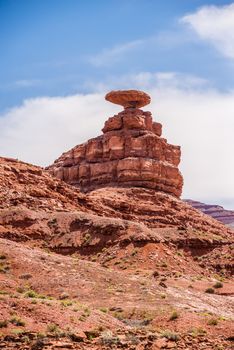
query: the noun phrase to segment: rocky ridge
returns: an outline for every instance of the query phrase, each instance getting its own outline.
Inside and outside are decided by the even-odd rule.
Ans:
[[[41,168],[12,159],[0,158],[0,255],[0,346],[6,349],[56,349],[60,348],[83,349],[134,348],[138,350],[147,349],[177,348],[186,349],[190,346],[198,350],[217,345],[231,350],[231,307],[233,290],[230,277],[231,265],[231,232],[226,227],[172,196],[148,189],[136,188],[102,188],[85,195],[75,188],[53,177]],[[211,295],[203,292],[217,282],[217,278],[222,278],[223,287]],[[177,319],[172,322],[169,316],[176,310]],[[219,322],[217,327],[208,324],[212,322]]]
[[[177,245],[191,246],[224,246],[230,243],[232,238],[230,230],[217,221],[203,214],[174,196],[148,189],[138,188],[101,188],[85,195],[76,188],[57,179],[41,168],[12,159],[0,158],[0,177],[2,185],[0,189],[0,237],[32,243],[35,239],[38,245],[46,246],[59,252],[68,253],[79,252],[86,255],[86,251],[91,249],[90,254],[94,251],[99,253],[106,246],[114,246],[124,242],[166,242],[173,242]]]

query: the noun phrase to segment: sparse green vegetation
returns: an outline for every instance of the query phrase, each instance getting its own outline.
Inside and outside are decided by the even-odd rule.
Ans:
[[[55,323],[50,323],[52,324],[48,324],[47,327],[47,332],[53,333],[57,333],[59,330],[58,324],[57,326]]]
[[[168,267],[167,263],[166,262],[162,262],[161,265],[161,267],[166,267],[164,268]]]
[[[91,312],[89,308],[85,308],[83,312],[79,318],[80,319],[78,320],[83,322],[90,316]]]
[[[70,300],[62,300],[61,303],[62,306],[67,307],[73,305],[73,302]]]
[[[20,286],[18,287],[17,287],[16,291],[19,293],[24,293],[25,290],[24,287]]]
[[[1,261],[0,262],[0,273],[7,273],[9,271],[10,267],[9,266],[5,261],[5,260]]]
[[[31,274],[23,274],[18,277],[21,279],[27,280],[33,277]]]
[[[213,319],[208,320],[207,324],[210,325],[214,326],[218,324],[218,320],[213,318]]]
[[[49,299],[49,300],[53,299],[52,297],[43,295],[38,293],[32,289],[30,289],[26,290],[26,288],[22,290],[26,291],[25,292],[24,294],[25,298],[30,298],[45,299]]]
[[[0,328],[4,328],[8,326],[8,321],[6,320],[0,320]]]
[[[119,338],[113,335],[113,333],[109,330],[102,332],[101,335],[101,342],[103,345],[107,345],[110,346],[118,343],[119,342]]]
[[[217,288],[215,289],[222,288],[223,287],[223,283],[219,281],[217,281],[213,286],[213,288]]]
[[[108,308],[104,307],[101,307],[99,310],[104,313],[107,313],[108,312]]]
[[[25,297],[30,298],[37,298],[38,296],[38,294],[33,290],[27,290],[29,291],[25,292]]]
[[[191,334],[194,338],[200,335],[202,335],[206,334],[206,330],[203,329],[203,328],[197,327],[199,328],[193,328],[190,333],[191,333]]]
[[[18,335],[24,333],[24,330],[15,328],[11,330],[11,333],[15,335]]]
[[[179,315],[177,311],[173,311],[169,319],[171,321],[176,319],[180,316]]]
[[[38,332],[36,336],[37,336],[37,339],[42,339],[46,337],[46,334],[41,332]]]
[[[182,257],[183,255],[184,254],[180,251],[177,251],[176,254],[177,255]]]
[[[119,320],[123,319],[123,315],[122,311],[116,311],[113,313],[113,317],[117,318]]]
[[[9,294],[7,291],[1,290],[0,291],[0,295],[5,295]]]
[[[166,331],[165,331],[161,333],[161,337],[164,337],[168,339],[168,340],[177,341],[179,340],[179,335],[176,333],[168,330]]]
[[[138,249],[136,248],[132,251],[131,255],[133,256],[137,255],[138,251]]]
[[[210,287],[206,289],[205,292],[206,293],[210,294],[214,294],[215,292],[216,291],[212,288]]]
[[[83,238],[83,245],[87,245],[90,241],[91,240],[91,236],[88,232]]]
[[[11,323],[17,326],[25,326],[25,321],[23,320],[19,317],[15,315],[16,316],[14,316],[10,319],[10,323]]]

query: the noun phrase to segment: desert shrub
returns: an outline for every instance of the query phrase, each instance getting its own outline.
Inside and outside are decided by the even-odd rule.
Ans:
[[[38,296],[38,295],[35,291],[30,289],[31,290],[26,291],[25,296],[25,297],[32,298],[37,298]]]
[[[59,331],[59,327],[54,323],[50,323],[52,324],[48,324],[47,327],[47,331],[51,333],[55,333]]]
[[[177,311],[173,311],[169,319],[170,321],[171,319],[171,321],[176,319],[180,316],[179,315]]]
[[[20,286],[18,287],[17,287],[16,291],[19,293],[24,293],[25,291],[24,287]]]
[[[117,344],[119,342],[119,338],[113,335],[113,333],[109,330],[102,332],[101,335],[100,340],[103,345],[110,345],[108,346],[115,344]]]
[[[218,324],[218,320],[216,319],[212,319],[208,320],[207,324],[210,325],[214,326]]]
[[[6,320],[0,320],[0,328],[4,328],[8,326],[8,321]]]
[[[31,298],[46,299],[50,299],[51,301],[52,297],[45,296],[41,294],[39,294],[35,291],[31,289],[30,289],[26,291],[24,295],[27,298]]]
[[[223,287],[223,283],[219,281],[217,281],[213,286],[213,288],[217,288],[215,289],[222,288]]]
[[[9,272],[10,267],[9,266],[5,264],[0,262],[0,273],[7,273],[8,270]]]
[[[0,291],[0,295],[5,295],[9,294],[7,291],[1,290]]]
[[[73,305],[73,302],[70,300],[62,300],[61,303],[62,306],[67,307]]]
[[[83,245],[88,245],[88,243],[89,243],[91,239],[91,236],[88,232],[83,238]]]
[[[104,313],[107,313],[108,312],[108,308],[103,307],[102,306],[99,310]]]
[[[210,287],[206,289],[205,292],[206,293],[210,294],[214,294],[214,292],[215,292],[213,288]]]
[[[25,332],[23,331],[25,330],[15,328],[11,330],[11,333],[15,335],[19,335]]]
[[[134,256],[138,253],[138,249],[136,248],[132,251],[131,255]]]
[[[204,328],[199,327],[197,328],[193,328],[190,333],[194,338],[201,335],[205,335],[206,334],[206,330],[202,329]]]
[[[167,338],[168,340],[177,341],[179,340],[179,335],[177,333],[170,331],[165,331],[161,333],[161,337]]]
[[[31,274],[23,274],[19,276],[20,279],[24,279],[27,280],[33,277]]]
[[[11,323],[17,326],[25,326],[25,321],[21,319],[21,318],[17,316],[13,316],[10,320]]]
[[[167,263],[166,262],[162,262],[161,265],[161,267],[166,267],[164,268],[168,267]]]
[[[79,318],[80,319],[78,320],[83,322],[90,316],[91,312],[88,308],[85,308],[83,312]]]
[[[91,340],[98,337],[100,333],[99,332],[97,329],[95,329],[86,331],[85,330],[85,334],[88,340]]]

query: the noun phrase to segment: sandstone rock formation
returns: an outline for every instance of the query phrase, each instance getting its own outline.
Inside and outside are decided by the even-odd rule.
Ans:
[[[142,106],[150,102],[149,96],[141,92],[130,90],[131,91],[113,92],[107,94],[106,98],[112,102],[120,104],[124,106],[125,110],[110,118],[106,121],[103,130],[103,135],[94,138],[83,144],[76,146],[67,152],[62,154],[48,169],[52,174],[68,183],[79,187],[83,191],[88,191],[102,187],[110,186],[129,187],[142,187],[164,192],[179,197],[182,191],[183,179],[178,169],[178,165],[180,161],[180,147],[168,144],[166,139],[161,137],[162,127],[160,123],[153,122],[151,113],[131,106]]]
[[[136,90],[122,90],[124,91],[118,90],[120,91],[112,91],[105,96],[106,100],[116,104],[118,104],[122,106],[126,109],[127,108],[139,108],[144,106],[150,103],[151,99],[149,95],[144,92]]]

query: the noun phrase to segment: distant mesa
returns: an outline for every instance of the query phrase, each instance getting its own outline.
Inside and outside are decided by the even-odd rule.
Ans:
[[[115,104],[118,104],[122,106],[126,109],[127,108],[140,108],[150,103],[152,101],[151,100],[150,96],[146,93],[142,91],[136,90],[118,90],[116,91],[112,91],[107,94],[106,94],[105,98],[106,100]]]
[[[63,153],[48,169],[56,177],[78,187],[85,192],[93,190],[102,187],[139,187],[152,189],[179,197],[182,191],[183,179],[178,167],[181,154],[180,147],[169,144],[166,139],[161,137],[162,131],[162,124],[153,121],[151,112],[141,110],[138,108],[150,103],[150,96],[142,91],[132,90],[124,91],[112,91],[106,95],[106,100],[123,106],[124,110],[110,118],[106,121],[102,130],[104,134],[89,140],[85,143],[77,146],[67,152]]]
[[[234,211],[232,210],[227,210],[222,207],[223,206],[211,204],[206,204],[201,202],[188,199],[185,202],[197,209],[210,216],[226,225],[230,226],[230,227],[234,228]]]

